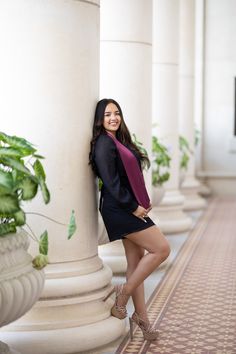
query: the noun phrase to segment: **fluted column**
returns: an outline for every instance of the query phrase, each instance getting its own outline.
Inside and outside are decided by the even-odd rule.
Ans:
[[[151,89],[152,51],[152,0],[101,0],[101,45],[100,98],[109,97],[113,98],[119,102],[123,111],[124,117],[131,133],[135,133],[139,141],[141,141],[151,157]],[[112,243],[101,247],[99,251],[104,261],[108,263],[115,272],[123,272],[126,267],[123,247],[120,241],[115,244]],[[151,169],[145,176],[147,187],[151,193]]]
[[[169,148],[172,160],[171,159],[170,177],[169,181],[165,184],[166,192],[163,199],[158,207],[153,210],[158,219],[161,229],[166,233],[175,233],[184,231],[189,229],[191,225],[191,219],[183,213],[184,197],[179,191],[179,159],[178,136],[178,57],[179,0],[154,0],[153,3],[153,122],[157,125],[155,132]]]
[[[46,269],[46,284],[40,300],[26,315],[11,325],[3,328],[0,338],[24,354],[64,354],[83,352],[108,343],[119,337],[124,329],[124,322],[110,316],[110,302],[103,303],[102,299],[109,290],[112,273],[97,255],[97,209],[94,179],[88,163],[89,146],[93,116],[99,89],[99,1],[62,0],[41,2],[34,0],[8,0],[0,3],[0,36],[2,54],[0,60],[0,72],[3,98],[0,107],[1,129],[7,133],[23,136],[37,145],[39,152],[46,157],[45,166],[49,188],[51,192],[51,202],[46,208],[40,199],[28,205],[28,210],[45,214],[61,222],[68,222],[71,209],[75,210],[78,230],[71,240],[66,239],[66,228],[33,215],[28,221],[35,233],[39,234],[48,228],[49,236],[49,254],[50,264]],[[31,252],[35,251],[33,246]]]
[[[200,188],[200,184],[195,177],[195,152],[194,141],[195,137],[194,114],[194,65],[195,25],[195,0],[180,0],[180,29],[179,52],[179,122],[180,134],[186,138],[193,153],[190,155],[189,162],[183,183],[181,186],[181,192],[186,196],[184,207],[185,210],[192,210],[201,209],[206,206],[205,200],[199,196],[198,192]]]

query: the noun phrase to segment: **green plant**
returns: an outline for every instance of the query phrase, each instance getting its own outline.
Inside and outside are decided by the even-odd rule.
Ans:
[[[195,132],[194,143],[196,147],[198,145],[201,138],[201,133],[199,129],[195,128]]]
[[[99,191],[101,191],[103,183],[101,179],[102,178],[98,178],[98,187]]]
[[[168,149],[161,143],[160,142],[156,136],[152,136],[152,148],[153,158],[152,178],[152,182],[153,186],[160,186],[169,179],[170,175],[169,171],[168,170],[170,166],[171,157],[169,156]]]
[[[148,157],[148,155],[147,150],[143,147],[143,143],[138,140],[136,136],[137,135],[133,133],[132,136],[132,140],[133,142],[141,152],[144,156]],[[145,160],[142,166],[142,168],[148,170],[150,167],[150,163],[148,159],[148,162],[146,161]]]
[[[188,165],[190,157],[191,154],[193,153],[186,138],[182,136],[179,136],[179,141],[180,157],[180,168],[183,169],[187,170]]]
[[[40,160],[44,157],[39,155],[35,147],[28,141],[23,138],[15,136],[10,136],[0,131],[0,237],[3,237],[9,233],[16,233],[18,228],[22,228],[29,236],[39,243],[39,254],[33,261],[33,265],[37,268],[41,268],[46,265],[48,261],[47,257],[48,251],[48,234],[46,229],[38,239],[30,227],[27,223],[26,218],[26,214],[37,214],[60,224],[67,226],[42,214],[25,212],[23,208],[25,203],[35,198],[40,188],[44,204],[48,204],[50,200],[50,194],[46,182],[46,174],[43,166]],[[68,239],[70,239],[76,230],[74,211],[72,211],[68,228]],[[26,226],[28,230],[23,229],[23,226]]]

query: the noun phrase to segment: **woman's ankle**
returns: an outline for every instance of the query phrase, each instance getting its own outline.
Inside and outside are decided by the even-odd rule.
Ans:
[[[144,322],[150,323],[149,322],[148,315],[146,311],[142,311],[134,310],[136,311],[132,314],[137,317],[138,317],[138,319]]]
[[[131,296],[131,294],[132,292],[130,287],[128,283],[124,283],[123,286],[122,292],[124,295]]]

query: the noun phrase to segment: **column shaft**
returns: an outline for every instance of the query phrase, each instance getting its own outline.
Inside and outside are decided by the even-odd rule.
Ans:
[[[165,184],[166,192],[163,199],[158,207],[152,211],[157,215],[161,229],[166,233],[174,233],[188,230],[191,224],[191,219],[184,214],[182,210],[184,201],[184,197],[180,193],[178,189],[179,183],[179,159],[178,136],[178,42],[179,12],[179,1],[165,0],[154,0],[153,5],[153,121],[156,127],[154,131],[157,135],[170,150],[171,157],[170,180]]]
[[[99,83],[99,1],[66,1],[61,0],[44,2],[20,0],[11,0],[6,2],[1,2],[0,12],[3,17],[0,26],[1,46],[4,50],[0,60],[1,82],[4,87],[4,99],[0,109],[1,116],[5,118],[0,128],[8,133],[23,136],[37,145],[40,152],[46,157],[45,162],[48,184],[51,194],[51,202],[46,208],[40,200],[29,204],[28,210],[45,214],[63,223],[68,221],[71,209],[75,210],[77,225],[77,232],[71,240],[67,241],[66,228],[35,216],[27,219],[36,234],[40,234],[47,228],[49,233],[49,254],[50,264],[46,269],[46,284],[40,300],[23,318],[2,329],[1,338],[24,354],[62,354],[82,352],[106,344],[120,336],[124,329],[124,323],[110,316],[110,303],[101,301],[110,288],[111,270],[103,264],[97,253],[97,210],[94,179],[88,161],[89,144],[95,105],[98,99]],[[31,252],[36,252],[33,246]]]
[[[195,137],[194,114],[194,53],[195,35],[194,37],[195,29],[195,0],[180,0],[180,39],[179,64],[180,62],[179,71],[179,114],[180,134],[186,138],[189,144],[191,151],[189,162],[184,181],[181,187],[181,192],[186,196],[184,208],[186,210],[192,210],[204,208],[206,204],[205,200],[198,195],[200,184],[195,177],[195,159],[194,155],[195,151],[194,141]]]
[[[100,97],[112,97],[119,102],[123,111],[124,117],[131,134],[135,133],[138,139],[148,151],[151,158],[151,94],[152,44],[152,0],[101,0],[101,55],[100,59],[101,65]],[[124,272],[126,268],[126,261],[123,248],[121,241],[115,244],[109,244],[102,246],[99,253],[105,262],[109,264],[114,272]],[[151,193],[151,169],[145,175],[147,188]]]

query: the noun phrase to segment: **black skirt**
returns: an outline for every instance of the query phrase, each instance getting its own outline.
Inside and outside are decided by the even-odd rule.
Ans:
[[[148,217],[145,218],[146,222],[137,217],[130,212],[121,207],[117,201],[108,193],[102,193],[100,201],[100,205],[99,209],[103,219],[108,235],[110,241],[113,241],[125,238],[129,234],[134,232],[141,231],[156,224]]]

